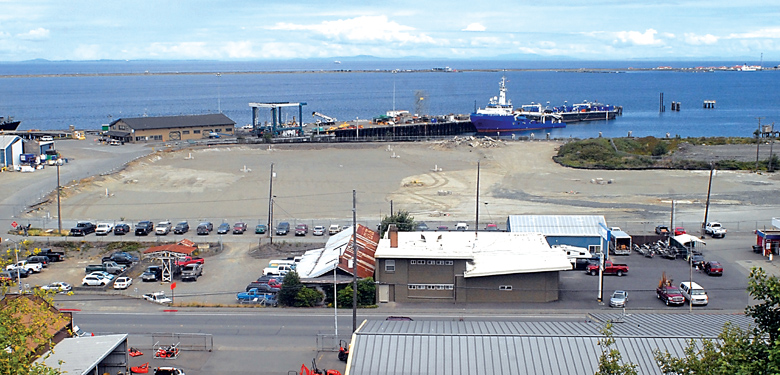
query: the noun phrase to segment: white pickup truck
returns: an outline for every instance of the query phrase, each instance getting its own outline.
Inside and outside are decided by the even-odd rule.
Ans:
[[[270,266],[263,269],[263,275],[283,276],[290,272],[294,270],[292,266],[287,264],[280,264],[276,266]]]
[[[728,231],[718,222],[711,222],[706,224],[705,229],[705,233],[715,238],[719,237],[723,239]]]
[[[19,269],[24,271],[29,274],[33,272],[38,273],[42,271],[42,264],[38,263],[30,263],[26,260],[22,260],[14,264],[11,264],[6,267],[6,271],[7,270]]]

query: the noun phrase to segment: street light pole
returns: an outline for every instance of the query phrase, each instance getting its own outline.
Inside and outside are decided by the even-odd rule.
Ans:
[[[357,191],[353,190],[353,206],[352,210],[353,214],[353,234],[352,238],[353,246],[353,318],[353,334],[357,328],[357,278],[358,250],[356,232],[356,192]]]
[[[57,205],[58,227],[58,235],[62,236],[62,228],[61,207],[61,197],[60,199],[61,194],[60,175],[60,171],[61,159],[56,161],[57,171]]]

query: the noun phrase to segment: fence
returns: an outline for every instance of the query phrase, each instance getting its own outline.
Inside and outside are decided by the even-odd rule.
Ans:
[[[151,349],[158,345],[168,346],[167,345],[179,344],[177,346],[180,350],[197,351],[206,351],[211,352],[213,349],[213,336],[210,334],[188,333],[151,333]]]
[[[318,352],[338,352],[340,347],[340,341],[344,340],[349,343],[348,339],[341,338],[334,334],[317,334],[316,343]]]

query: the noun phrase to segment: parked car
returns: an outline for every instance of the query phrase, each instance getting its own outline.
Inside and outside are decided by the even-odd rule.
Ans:
[[[247,224],[243,222],[237,222],[233,227],[233,234],[242,234],[246,231],[247,227]]]
[[[217,230],[217,234],[227,234],[231,229],[230,224],[226,223],[221,223],[223,224],[220,224]]]
[[[326,230],[324,226],[318,226],[315,226],[312,231],[312,235],[317,236],[322,236],[324,235]]]
[[[707,274],[711,276],[715,275],[720,276],[723,274],[723,267],[720,262],[714,261],[709,261],[704,264],[704,270]]]
[[[255,228],[255,233],[258,234],[265,234],[267,231],[267,226],[264,224],[257,224]]]
[[[306,224],[297,224],[295,228],[295,236],[305,236],[308,232],[308,225]]]
[[[139,262],[139,257],[126,252],[115,252],[109,256],[101,258],[103,262],[112,261],[122,265],[130,266],[135,262]]]
[[[82,285],[87,286],[103,286],[107,285],[110,280],[106,278],[105,278],[90,274],[90,275],[85,276],[82,280]]]
[[[72,286],[69,284],[65,282],[52,282],[52,283],[45,285],[40,288],[41,290],[57,292],[58,293],[64,293],[68,292],[72,290]]]
[[[455,229],[458,231],[467,231],[468,229],[469,228],[467,223],[463,222],[460,222],[456,224]]]
[[[112,232],[113,230],[113,225],[110,223],[98,223],[94,233],[97,235],[106,235]]]
[[[213,223],[206,221],[207,222],[203,222],[199,223],[198,228],[198,234],[207,234],[213,231]],[[201,233],[201,229],[205,229],[205,233]]]
[[[47,268],[50,262],[50,258],[48,256],[36,255],[32,255],[27,257],[27,259],[26,259],[28,263],[40,264],[42,268]]]
[[[141,277],[143,282],[152,281],[156,281],[161,279],[162,271],[161,267],[159,266],[150,266],[142,273]]]
[[[158,235],[166,235],[171,231],[172,225],[170,221],[160,221],[155,227],[155,234]]]
[[[187,221],[184,221],[177,223],[173,230],[174,234],[183,234],[189,231],[189,225]]]
[[[256,289],[261,292],[274,293],[278,292],[280,289],[280,287],[270,285],[268,282],[259,282],[256,281],[252,282],[248,285],[247,286],[245,290],[248,292],[252,289]]]
[[[105,271],[94,271],[88,274],[89,275],[96,276],[100,278],[108,279],[110,281],[117,277],[116,276]]]
[[[114,228],[114,235],[124,235],[130,232],[130,227],[128,224],[124,223],[118,223]]]
[[[429,228],[425,222],[418,222],[416,225],[416,231],[428,231],[429,229]]]
[[[685,298],[677,287],[670,285],[663,285],[657,288],[657,298],[664,302],[667,306],[672,305],[683,305],[685,302]]]
[[[689,282],[681,282],[679,288],[683,296],[688,300],[690,304],[695,305],[708,305],[708,296],[706,292],[700,285],[695,282]]]
[[[237,303],[244,303],[263,304],[273,306],[277,306],[276,294],[274,293],[265,292],[261,291],[256,288],[253,288],[245,292],[241,292],[237,293],[236,297]]]
[[[714,238],[725,238],[727,231],[719,222],[712,222],[707,224],[705,227],[705,233],[708,234]]]
[[[77,226],[70,230],[70,236],[85,236],[90,233],[94,233],[96,228],[95,224],[90,222],[85,221],[77,222]]]
[[[204,225],[200,224],[196,229],[197,236],[198,235],[207,235],[210,233],[209,228]]]
[[[290,229],[290,224],[287,222],[280,222],[277,226],[276,230],[276,234],[279,235],[286,235],[289,233]]]
[[[181,277],[181,281],[196,281],[202,275],[203,265],[202,263],[192,263],[182,268]]]
[[[114,281],[113,288],[116,289],[127,289],[131,284],[132,286],[132,278],[128,277],[119,277]]]
[[[328,233],[330,235],[334,235],[340,232],[340,226],[335,224],[333,224],[329,226]]]
[[[153,231],[154,231],[154,225],[152,221],[141,221],[136,224],[135,229],[135,235],[138,236],[143,236],[147,235]]]
[[[6,266],[6,270],[10,270],[15,269],[23,270],[27,273],[38,273],[42,271],[43,265],[39,263],[33,263],[26,260],[22,260],[20,261]]]
[[[629,269],[628,265],[624,264],[615,264],[611,261],[605,261],[602,273],[605,275],[616,275],[620,277],[628,273]],[[586,272],[594,276],[599,274],[599,264],[592,264],[587,266]]]
[[[169,367],[165,366],[167,367],[161,367],[155,368],[153,374],[156,375],[185,375],[185,372],[181,369],[174,367]]]
[[[438,226],[436,230],[439,231],[447,231],[449,230],[448,226],[443,225],[439,225],[441,226]]]
[[[498,225],[494,223],[490,223],[486,225],[485,230],[488,231],[499,231]]]
[[[143,298],[148,301],[161,304],[169,304],[173,301],[171,299],[167,297],[163,291],[159,291],[161,292],[156,292],[144,294]]]
[[[655,229],[655,233],[659,235],[668,235],[670,232],[668,227],[664,225],[657,225]]]
[[[609,306],[612,307],[625,307],[627,302],[628,298],[627,292],[622,290],[615,290],[612,295],[610,299]]]
[[[687,233],[683,227],[676,227],[674,230],[674,235],[676,236],[680,235],[685,234]]]
[[[703,255],[694,253],[692,256],[692,260],[691,258],[690,261],[691,267],[700,268],[704,267],[705,260]]]

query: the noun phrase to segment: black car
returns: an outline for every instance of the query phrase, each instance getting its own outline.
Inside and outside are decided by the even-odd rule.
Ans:
[[[156,281],[161,279],[162,273],[162,268],[158,266],[149,266],[143,273],[141,276],[142,281]]]
[[[174,228],[173,230],[174,234],[183,234],[189,231],[189,226],[188,222],[184,221],[183,222],[179,222]]]
[[[428,231],[429,229],[429,228],[425,222],[418,222],[416,225],[416,231]]]
[[[75,227],[70,230],[70,236],[84,236],[90,233],[94,233],[97,226],[93,223],[84,221],[82,222],[78,222],[76,227]]]
[[[691,266],[697,268],[702,268],[704,265],[705,260],[703,255],[699,254],[693,254],[692,259],[690,259]]]
[[[113,261],[118,264],[127,265],[131,265],[135,262],[139,261],[138,257],[128,253],[124,252],[118,252],[106,257],[102,258],[103,262],[109,261]]]
[[[196,228],[196,233],[199,235],[207,235],[211,232],[210,231],[207,226],[206,226],[202,224]]]
[[[258,282],[257,281],[250,283],[246,288],[247,292],[255,287],[259,292],[274,293],[279,292],[280,288],[273,287],[266,282]]]
[[[231,231],[231,227],[229,223],[221,223],[217,230],[218,235],[219,234],[226,234]]]
[[[138,236],[145,236],[154,231],[154,225],[152,221],[142,221],[138,223],[137,223],[135,227],[135,235]]]
[[[32,255],[27,257],[27,262],[30,263],[34,263],[41,264],[42,267],[48,267],[48,266],[51,261],[51,259],[47,256],[36,255]]]
[[[283,222],[279,223],[276,230],[276,234],[279,235],[285,235],[289,233],[290,229],[290,224],[287,222]]]
[[[128,224],[124,223],[118,223],[114,228],[114,234],[117,235],[124,235],[130,232],[130,227]]]

